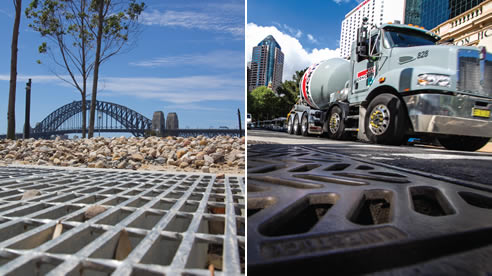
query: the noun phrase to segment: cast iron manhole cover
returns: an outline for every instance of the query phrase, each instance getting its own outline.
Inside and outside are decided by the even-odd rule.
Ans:
[[[486,274],[492,272],[492,193],[449,183],[354,160],[342,155],[329,153],[300,146],[284,145],[249,145],[248,150],[248,272],[253,275],[267,273],[304,273],[308,271],[337,275],[371,273],[408,274]]]

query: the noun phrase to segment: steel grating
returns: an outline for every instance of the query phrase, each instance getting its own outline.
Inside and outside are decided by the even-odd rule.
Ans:
[[[313,271],[338,275],[371,273],[393,275],[423,274],[430,275],[487,275],[492,273],[492,188],[478,185],[479,189],[459,185],[353,159],[346,156],[315,149],[305,146],[281,145],[249,145],[248,150],[248,200],[247,204],[248,236],[248,272],[253,275],[271,273],[303,273]]]
[[[243,176],[226,176],[218,180],[214,174],[203,174],[123,171],[119,170],[42,168],[34,167],[0,167],[0,275],[162,275],[166,274],[201,275],[210,275],[209,264],[213,264],[217,275],[233,275],[244,274],[245,252],[245,208]],[[105,211],[91,218],[86,212],[95,205],[104,207]],[[22,199],[25,191],[39,190],[40,195],[27,199]],[[60,236],[53,234],[61,228]]]

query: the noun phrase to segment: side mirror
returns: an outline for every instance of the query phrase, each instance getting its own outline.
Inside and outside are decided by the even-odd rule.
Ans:
[[[364,57],[368,57],[368,37],[367,22],[367,18],[365,18],[364,17],[362,26],[357,30],[357,40],[356,53],[358,57],[358,60],[360,60]]]
[[[368,55],[368,47],[365,45],[361,45],[363,46],[357,46],[356,51],[357,55],[365,57],[369,56]]]

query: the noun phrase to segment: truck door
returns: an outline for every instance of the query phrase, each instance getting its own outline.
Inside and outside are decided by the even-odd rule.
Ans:
[[[353,84],[354,90],[353,88],[354,93],[362,93],[367,91],[374,81],[378,72],[377,71],[377,64],[378,58],[377,58],[380,54],[381,45],[380,32],[379,32],[371,36],[369,47],[369,57],[364,59],[359,62],[355,62],[354,69]]]

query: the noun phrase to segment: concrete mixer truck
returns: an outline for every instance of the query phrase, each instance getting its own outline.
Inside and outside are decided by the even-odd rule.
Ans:
[[[287,121],[288,133],[298,135],[323,134],[333,139],[343,139],[353,137],[379,144],[400,145],[409,137],[417,137],[436,138],[444,148],[455,150],[474,151],[484,146],[492,136],[492,119],[490,118],[492,106],[492,54],[487,52],[485,48],[436,44],[439,39],[437,35],[416,26],[392,23],[369,27],[365,18],[362,25],[357,32],[357,39],[352,46],[350,59],[335,58],[320,62],[309,67],[302,78],[300,85],[300,101],[293,108]]]

